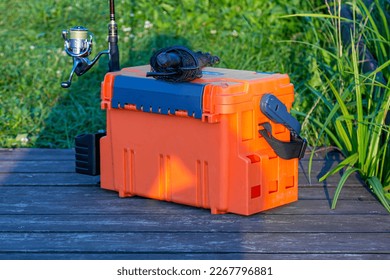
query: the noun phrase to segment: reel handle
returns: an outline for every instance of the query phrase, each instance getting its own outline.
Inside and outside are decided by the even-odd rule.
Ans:
[[[71,84],[71,82],[69,81],[64,81],[66,82],[62,82],[61,85],[62,88],[69,88]]]

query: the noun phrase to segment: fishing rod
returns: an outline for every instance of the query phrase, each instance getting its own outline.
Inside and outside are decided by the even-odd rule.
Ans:
[[[103,54],[109,54],[109,60],[108,64],[110,72],[119,71],[120,69],[118,39],[118,28],[115,19],[115,7],[114,0],[109,0],[110,12],[110,20],[108,26],[108,36],[109,48],[98,53],[95,58],[91,60],[88,58],[92,51],[93,41],[93,34],[86,28],[82,26],[77,26],[73,27],[68,30],[62,30],[62,36],[64,40],[64,48],[66,53],[73,58],[73,66],[68,80],[61,83],[61,87],[68,88],[71,86],[72,79],[74,74],[80,76],[86,73],[98,60]]]
[[[111,72],[120,70],[119,56],[118,39],[118,29],[117,25],[115,21],[115,7],[114,0],[110,0],[110,22],[108,27],[108,31],[109,53],[109,71]]]

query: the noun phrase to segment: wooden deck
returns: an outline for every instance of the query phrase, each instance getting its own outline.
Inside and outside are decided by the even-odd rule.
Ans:
[[[390,259],[390,215],[361,184],[356,177],[349,180],[343,190],[336,211],[329,208],[339,176],[325,183],[318,183],[316,177],[326,171],[339,160],[337,153],[326,160],[317,159],[314,164],[313,185],[308,182],[307,163],[305,159],[300,162],[299,191],[299,201],[294,203],[248,217],[231,214],[211,215],[209,210],[142,198],[119,198],[117,193],[100,189],[98,184],[99,178],[74,173],[74,154],[71,150],[19,149],[14,150],[0,149],[0,259]]]

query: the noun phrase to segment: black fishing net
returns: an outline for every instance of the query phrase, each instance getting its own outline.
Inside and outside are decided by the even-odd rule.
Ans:
[[[151,76],[155,78],[172,82],[180,82],[191,81],[202,76],[202,67],[211,66],[219,62],[219,58],[208,53],[194,52],[183,46],[174,46],[172,47],[164,48],[154,53],[150,60],[151,71],[147,73],[147,76]]]

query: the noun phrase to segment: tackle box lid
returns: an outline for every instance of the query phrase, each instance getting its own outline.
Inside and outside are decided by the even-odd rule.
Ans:
[[[146,72],[150,71],[150,65],[148,65],[124,68],[120,71],[107,73],[102,86],[102,92],[103,108],[109,106],[114,109],[125,108],[129,108],[146,112],[175,115],[178,112],[182,112],[191,117],[202,119],[202,114],[213,112],[216,105],[232,105],[245,102],[253,102],[253,96],[264,94],[264,90],[269,91],[276,91],[288,94],[293,91],[288,75],[284,74],[280,74],[209,67],[203,68],[202,73],[202,78],[189,82],[174,83],[155,79],[151,77],[146,77]],[[262,85],[267,84],[266,90]]]

